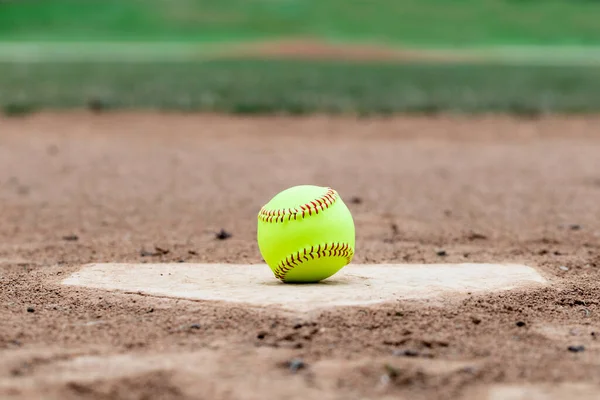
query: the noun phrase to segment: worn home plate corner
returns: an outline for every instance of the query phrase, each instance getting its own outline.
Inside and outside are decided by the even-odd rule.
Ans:
[[[510,264],[376,264],[349,265],[332,277],[318,284],[291,285],[282,283],[275,279],[270,269],[264,264],[245,265],[233,264],[133,264],[101,263],[85,265],[61,283],[66,285],[194,300],[226,301],[257,306],[276,306],[281,308],[302,311],[335,306],[364,305],[413,299],[425,299],[451,293],[464,293],[491,292],[547,284],[546,280],[534,269],[526,265]]]

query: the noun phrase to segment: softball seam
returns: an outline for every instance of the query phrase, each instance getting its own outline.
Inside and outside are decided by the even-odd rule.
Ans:
[[[308,261],[324,257],[341,257],[346,259],[348,264],[350,263],[354,255],[354,251],[348,243],[339,243],[335,242],[322,245],[312,246],[305,248],[302,250],[287,256],[284,260],[280,261],[274,271],[275,277],[283,281],[285,280],[285,275],[292,269],[302,264],[302,262]]]
[[[264,207],[261,209],[258,215],[258,219],[264,222],[273,223],[280,223],[285,221],[294,220],[315,214],[316,215],[332,206],[339,197],[336,191],[328,187],[326,193],[320,197],[296,208],[278,209],[269,210]]]

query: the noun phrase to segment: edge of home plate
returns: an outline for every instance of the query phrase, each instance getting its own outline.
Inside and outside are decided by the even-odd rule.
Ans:
[[[262,307],[266,306],[298,311],[308,311],[338,306],[353,306],[395,302],[401,300],[429,299],[452,294],[471,294],[502,291],[526,287],[547,285],[548,281],[536,270],[529,266],[517,264],[477,264],[473,263],[449,264],[352,264],[345,267],[335,275],[319,283],[313,284],[286,284],[275,279],[267,264],[203,264],[179,263],[145,264],[109,263],[86,264],[63,281],[63,285],[83,287],[113,291],[201,301],[221,301]]]

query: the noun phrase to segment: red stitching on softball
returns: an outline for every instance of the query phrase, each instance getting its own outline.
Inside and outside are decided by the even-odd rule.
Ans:
[[[301,261],[309,261],[309,255],[312,260],[326,256],[333,257],[342,257],[346,259],[347,263],[350,263],[354,255],[354,251],[350,247],[348,243],[328,243],[330,244],[319,245],[315,250],[315,246],[311,246],[288,256],[278,264],[273,274],[279,279],[283,281],[285,279],[285,275],[293,268],[298,266]]]
[[[296,220],[299,218],[304,218],[308,215],[311,216],[325,210],[333,205],[339,196],[336,191],[328,187],[326,193],[319,198],[313,200],[296,208],[279,209],[271,210],[263,208],[260,211],[258,215],[259,220],[270,223],[275,222],[283,222],[287,220]]]

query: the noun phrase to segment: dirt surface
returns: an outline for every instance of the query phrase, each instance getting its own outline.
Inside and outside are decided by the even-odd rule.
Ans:
[[[207,115],[115,114],[71,114],[43,114],[0,121],[0,398],[99,399],[346,399],[371,398],[422,399],[563,398],[566,392],[578,398],[594,398],[600,385],[600,149],[599,118],[516,120],[505,118],[409,118],[365,119],[316,117],[304,118],[236,118]],[[85,262],[262,262],[255,240],[257,211],[272,195],[289,186],[306,183],[331,186],[338,190],[354,214],[357,232],[356,262],[512,262],[532,265],[553,283],[550,287],[475,296],[445,303],[401,302],[380,306],[342,308],[307,316],[207,302],[183,301],[64,287],[58,283]]]
[[[435,62],[470,62],[481,61],[481,57],[477,57],[472,54],[462,54],[450,51],[418,49],[406,49],[378,44],[334,43],[316,39],[288,39],[286,40],[274,40],[262,42],[245,44],[235,47],[233,51],[226,49],[224,53],[237,58],[243,56],[263,59],[271,57],[279,59],[321,60],[349,61],[406,62],[420,61]]]

